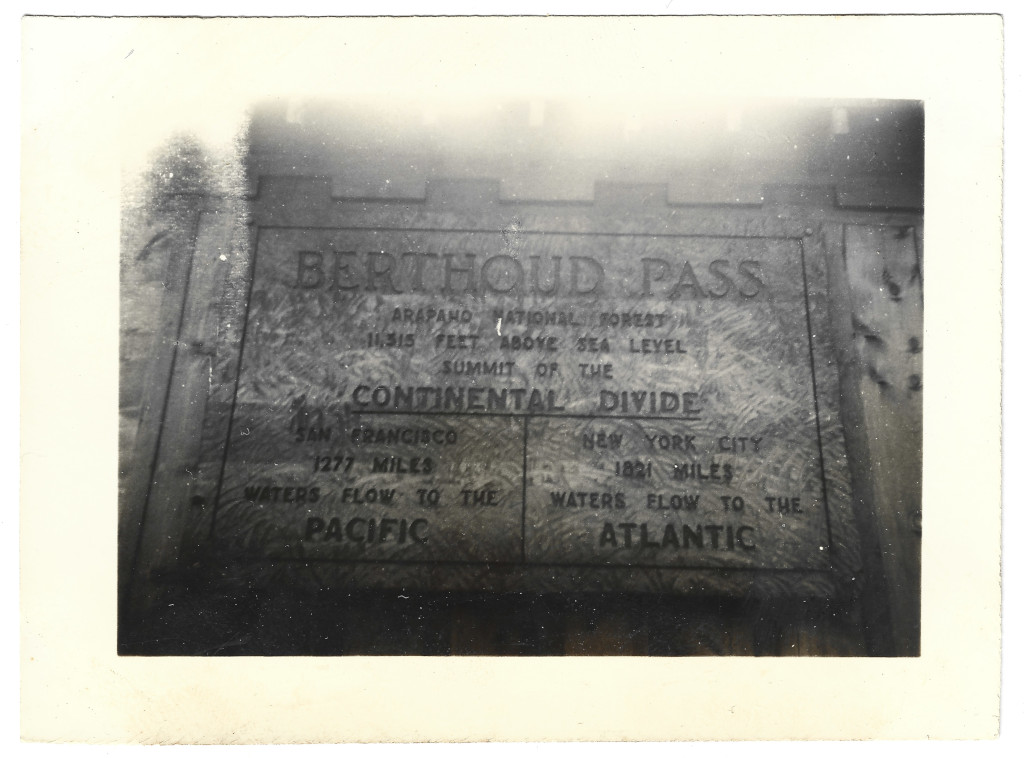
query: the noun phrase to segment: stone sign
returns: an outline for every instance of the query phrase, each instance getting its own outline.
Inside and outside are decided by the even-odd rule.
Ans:
[[[757,586],[829,593],[850,546],[849,488],[828,322],[826,275],[821,249],[785,229],[664,234],[534,230],[514,219],[491,230],[265,225],[257,231],[238,376],[212,529],[217,551],[280,566],[315,568],[323,581],[372,586],[499,590],[583,589],[746,592]]]

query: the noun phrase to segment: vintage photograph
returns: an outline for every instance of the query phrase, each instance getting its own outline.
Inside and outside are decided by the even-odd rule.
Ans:
[[[636,16],[414,16],[279,17],[25,17],[21,19],[19,192],[20,380],[17,557],[20,732],[23,741],[167,744],[506,743],[587,751],[627,743],[802,741],[994,739],[1012,720],[1010,599],[1015,509],[1002,507],[1002,321],[1003,221],[1004,23],[999,15],[710,16],[674,5]]]
[[[556,98],[541,93],[520,97],[292,96],[252,101],[230,150],[183,131],[159,143],[144,166],[123,171],[120,254],[117,652],[123,656],[791,656],[916,657],[921,653],[922,456],[925,102],[910,99]]]

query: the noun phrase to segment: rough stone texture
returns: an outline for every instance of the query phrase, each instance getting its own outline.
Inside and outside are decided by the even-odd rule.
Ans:
[[[424,206],[374,205],[369,210],[316,199],[312,187],[326,195],[327,183],[309,179],[308,186],[270,182],[254,214],[278,222],[282,207],[303,211],[303,228],[263,227],[259,237],[242,376],[218,506],[216,535],[233,553],[296,560],[402,560],[391,566],[319,567],[348,584],[451,589],[536,589],[540,587],[587,587],[586,572],[558,570],[488,578],[486,570],[436,569],[424,580],[423,565],[406,561],[572,564],[633,563],[703,569],[697,582],[678,572],[657,578],[640,572],[604,572],[589,588],[747,592],[751,586],[803,585],[808,593],[831,592],[822,577],[832,556],[822,483],[807,307],[816,315],[826,300],[822,260],[805,265],[802,238],[772,239],[806,231],[800,226],[704,214],[680,221],[663,213],[639,218],[537,207],[530,215],[496,204],[487,183],[443,186]],[[556,334],[563,374],[539,383],[562,398],[566,413],[593,415],[597,393],[603,387],[693,389],[716,407],[707,418],[682,424],[666,419],[611,421],[601,427],[626,438],[622,453],[581,453],[579,436],[600,420],[539,418],[530,422],[523,521],[522,420],[439,419],[459,432],[463,443],[453,449],[345,445],[355,424],[349,395],[360,380],[375,386],[459,384],[460,379],[441,376],[442,361],[461,357],[429,345],[437,325],[408,326],[419,341],[418,349],[364,350],[367,331],[387,331],[394,307],[430,307],[433,303],[472,311],[471,332],[492,348],[466,356],[493,361],[518,359],[514,376],[498,386],[534,388],[533,368],[543,355],[500,351],[492,311],[519,308],[570,311],[583,326],[542,329],[508,325],[505,336]],[[511,252],[520,257],[598,255],[606,267],[609,292],[640,288],[638,261],[642,256],[663,258],[678,266],[688,259],[710,288],[723,283],[706,272],[711,260],[731,260],[732,274],[743,256],[762,259],[771,291],[749,309],[742,297],[688,300],[686,288],[669,304],[632,296],[554,301],[528,297],[455,298],[337,293],[324,288],[295,289],[297,250],[374,250],[378,249],[458,254]],[[681,531],[679,515],[646,509],[647,493],[702,492],[703,503],[686,524],[749,525],[765,540],[758,551],[696,554],[597,550],[598,533],[607,519],[598,513],[551,509],[550,491],[622,492],[629,504],[612,521],[644,523],[661,535],[667,522]],[[380,506],[341,506],[341,488],[390,487],[396,478],[367,473],[372,455],[433,456],[443,475],[398,482],[400,504],[387,516],[433,519],[430,546],[317,545],[302,540],[306,517],[380,517]],[[848,494],[827,331],[815,330],[820,390],[827,401],[822,424],[836,518]],[[720,494],[742,492],[723,483],[702,489],[672,481],[673,466],[714,462],[739,468],[748,482],[744,517],[721,518]],[[300,417],[312,413],[335,435],[326,452],[357,459],[351,476],[325,476],[310,469],[322,446],[292,442]],[[599,324],[599,313],[646,310],[669,314],[665,329],[616,330]],[[775,437],[771,456],[716,455],[718,437],[729,434]],[[245,488],[283,486],[321,491],[319,506],[246,499]],[[680,456],[648,454],[644,436],[682,433],[700,438],[700,449]],[[691,350],[684,356],[629,356],[628,338],[680,338]],[[460,511],[458,490],[476,485],[500,488],[501,504],[485,511]],[[804,515],[789,520],[764,513],[764,497],[777,488],[803,498]],[[766,580],[705,569],[810,569],[799,581]],[[577,360],[612,361],[618,374],[611,383],[573,376]],[[612,341],[615,352],[579,358],[571,351],[577,332]],[[654,480],[613,477],[614,461],[652,460]],[[431,228],[462,228],[473,206],[478,233],[386,231],[385,223]],[[414,502],[414,488],[445,490],[444,510],[425,511]],[[845,553],[839,564],[855,570],[856,539],[840,519],[835,533]],[[575,236],[532,232],[526,224],[571,229]],[[686,237],[691,229],[751,237]],[[643,204],[646,195],[626,186],[624,198]],[[602,188],[605,205],[614,206],[616,186]],[[655,226],[663,236],[621,236]],[[324,209],[321,218],[309,219],[309,207]],[[331,231],[337,225],[378,231]],[[280,200],[276,187],[302,202]],[[804,297],[804,275],[814,296]],[[444,210],[456,206],[464,217]]]

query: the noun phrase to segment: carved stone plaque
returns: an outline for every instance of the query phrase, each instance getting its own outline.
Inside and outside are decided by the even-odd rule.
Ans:
[[[829,593],[851,552],[848,479],[827,316],[826,273],[820,248],[784,229],[650,233],[535,230],[514,219],[487,229],[265,225],[256,234],[238,377],[212,528],[217,550],[327,582],[358,586],[537,591],[548,589],[750,592],[753,588]]]

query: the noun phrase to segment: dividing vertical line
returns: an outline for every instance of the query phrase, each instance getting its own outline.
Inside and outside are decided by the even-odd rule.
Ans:
[[[814,334],[811,319],[811,309],[808,286],[804,244],[803,240],[799,240],[800,258],[803,281],[810,364],[817,439],[819,454],[819,464],[822,487],[822,498],[824,509],[826,533],[829,551],[829,562],[832,566],[832,533],[827,492],[828,488],[826,477],[820,419],[820,413],[817,389],[816,373],[814,355]]]
[[[521,532],[521,560],[524,564],[526,560],[525,540],[526,536],[526,491],[527,457],[528,416],[523,416],[523,445],[522,468],[522,509]]]

